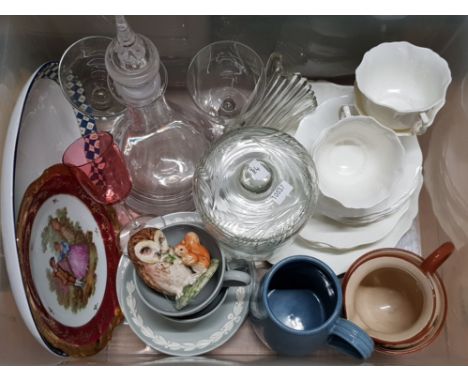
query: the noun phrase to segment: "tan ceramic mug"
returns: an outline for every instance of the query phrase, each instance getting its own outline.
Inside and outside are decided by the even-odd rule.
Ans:
[[[376,250],[365,255],[353,263],[343,279],[343,292],[346,317],[366,331],[373,339],[377,350],[387,353],[400,354],[416,351],[426,346],[436,338],[444,324],[447,308],[447,301],[445,289],[441,280],[436,271],[455,249],[452,243],[445,243],[425,259],[411,252],[392,248]]]

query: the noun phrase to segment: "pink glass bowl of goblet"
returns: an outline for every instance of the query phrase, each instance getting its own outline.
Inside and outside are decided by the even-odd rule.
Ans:
[[[132,187],[131,179],[123,156],[119,148],[114,142],[112,135],[106,132],[99,132],[87,135],[80,138],[75,141],[64,151],[62,163],[68,166],[81,185],[89,195],[99,203],[110,205],[124,200],[130,192]]]

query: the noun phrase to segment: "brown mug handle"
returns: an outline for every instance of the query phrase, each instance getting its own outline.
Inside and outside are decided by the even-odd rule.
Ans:
[[[452,242],[446,242],[439,247],[423,261],[421,265],[421,269],[426,273],[435,273],[436,271],[445,261],[453,252],[455,248]]]

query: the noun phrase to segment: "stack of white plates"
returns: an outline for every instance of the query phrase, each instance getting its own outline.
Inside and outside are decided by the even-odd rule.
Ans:
[[[404,148],[403,166],[401,175],[391,188],[390,196],[365,212],[354,209],[346,209],[330,198],[322,197],[319,201],[318,211],[312,216],[292,244],[277,251],[269,262],[274,263],[283,258],[297,254],[303,254],[317,257],[329,264],[337,274],[344,273],[353,261],[367,252],[378,248],[395,246],[405,233],[410,229],[418,211],[419,193],[423,183],[422,170],[422,152],[415,136],[399,137]],[[330,83],[322,82],[315,85],[314,89],[317,95],[319,106],[315,111],[302,120],[294,136],[310,153],[321,132],[340,120],[340,111],[344,105],[354,105],[353,86],[338,86]]]

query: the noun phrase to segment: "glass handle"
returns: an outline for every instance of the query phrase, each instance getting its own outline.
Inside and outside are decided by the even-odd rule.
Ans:
[[[140,216],[136,218],[128,207],[124,202],[119,202],[114,205],[117,211],[118,219],[121,224],[121,229],[119,235],[119,241],[122,254],[126,254],[128,241],[132,233],[134,232],[144,225],[147,221],[154,217],[148,216]]]
[[[118,210],[117,213],[119,217],[119,221],[121,220],[119,215],[124,215],[125,219],[126,219],[125,224],[126,225],[130,225],[132,229],[138,228],[138,224],[135,219],[135,218],[130,210],[125,203],[126,202],[120,202],[115,204],[116,209]]]

